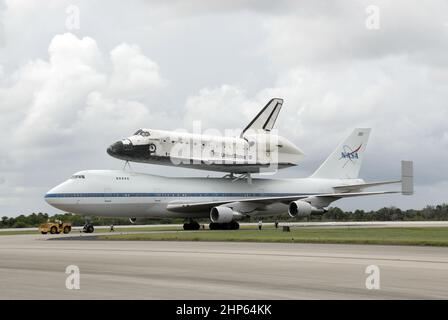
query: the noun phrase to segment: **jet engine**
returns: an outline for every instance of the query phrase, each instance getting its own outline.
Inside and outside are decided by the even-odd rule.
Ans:
[[[236,217],[240,216],[240,214],[232,210],[231,208],[222,206],[217,206],[219,207],[213,207],[210,212],[210,220],[214,223],[228,223],[235,219]]]
[[[323,209],[319,209],[314,207],[309,203],[305,201],[301,200],[297,200],[299,201],[294,201],[289,204],[288,212],[290,216],[295,218],[298,217],[303,217],[311,215],[311,213],[318,213],[316,212],[322,213],[326,211]]]

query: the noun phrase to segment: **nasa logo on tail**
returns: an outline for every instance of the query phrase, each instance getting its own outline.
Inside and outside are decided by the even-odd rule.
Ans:
[[[362,143],[358,148],[354,149],[347,145],[345,145],[343,146],[343,150],[341,154],[341,158],[339,159],[346,159],[346,161],[344,165],[342,166],[344,167],[350,162],[354,163],[359,157],[358,151],[361,149],[362,145]]]

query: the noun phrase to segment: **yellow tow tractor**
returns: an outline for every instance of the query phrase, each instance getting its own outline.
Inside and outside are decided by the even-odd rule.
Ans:
[[[64,223],[61,221],[57,221],[55,222],[50,222],[44,223],[39,226],[39,229],[40,233],[45,234],[49,232],[52,234],[57,234],[62,233],[67,234],[71,232],[71,224],[69,223]]]

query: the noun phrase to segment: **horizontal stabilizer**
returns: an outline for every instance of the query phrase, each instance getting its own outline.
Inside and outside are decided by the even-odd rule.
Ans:
[[[359,192],[367,188],[380,186],[385,185],[401,183],[402,191],[400,192],[404,195],[412,195],[414,191],[413,180],[413,161],[401,161],[401,180],[384,181],[378,182],[357,184],[349,185],[345,185],[337,186],[333,188],[335,191],[343,193],[348,192]]]
[[[401,183],[403,181],[399,180],[394,180],[392,181],[384,181],[369,183],[358,184],[350,185],[343,185],[334,187],[334,190],[338,192],[349,192],[360,191],[367,188],[381,186],[385,185]]]

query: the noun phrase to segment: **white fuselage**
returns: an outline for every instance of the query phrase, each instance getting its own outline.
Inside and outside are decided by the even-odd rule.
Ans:
[[[111,145],[107,150],[108,154],[116,158],[129,161],[170,166],[176,166],[206,170],[237,173],[259,173],[261,168],[271,168],[271,171],[297,165],[304,155],[301,150],[286,138],[270,133],[248,133],[243,137],[232,137],[195,134],[182,132],[146,129],[141,129],[133,135]]]
[[[237,201],[241,199],[275,197],[299,195],[311,195],[334,193],[333,186],[356,184],[364,182],[360,179],[312,179],[308,178],[300,179],[262,179],[254,178],[250,184],[245,178],[235,181],[229,178],[172,178],[124,171],[102,170],[80,171],[66,181],[52,189],[46,194],[45,199],[49,204],[61,210],[77,214],[87,215],[133,217],[174,218],[200,218],[209,216],[209,210],[190,212],[178,212],[170,210],[168,206],[175,203],[202,202],[229,200]],[[255,216],[287,214],[288,204],[280,201],[256,210],[246,212],[247,215]]]

